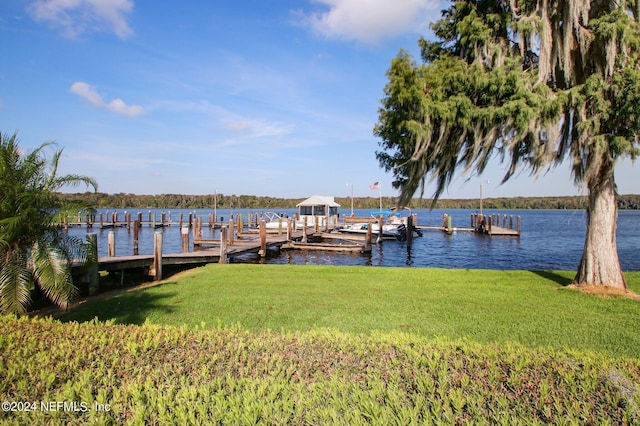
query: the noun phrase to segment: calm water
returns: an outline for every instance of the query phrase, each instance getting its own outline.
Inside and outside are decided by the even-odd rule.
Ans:
[[[374,247],[370,254],[342,254],[319,252],[287,251],[267,257],[266,263],[281,264],[313,264],[461,268],[482,269],[575,270],[580,260],[584,243],[586,220],[586,213],[581,210],[533,210],[495,211],[487,210],[485,214],[513,215],[522,217],[522,230],[520,238],[508,237],[489,237],[461,231],[448,235],[439,231],[425,230],[422,237],[414,239],[410,247],[406,242],[388,241]],[[624,271],[640,271],[640,211],[619,211],[617,239],[619,256]],[[132,232],[124,228],[99,230],[99,229],[72,228],[68,232],[72,235],[84,237],[87,232],[97,233],[98,237],[99,256],[105,256],[107,252],[107,237],[110,230],[116,233],[116,255],[133,255]],[[469,227],[472,210],[453,209],[449,210],[414,210],[418,215],[418,225],[438,225],[442,223],[443,212],[452,216],[453,226]],[[180,231],[178,226],[157,230],[164,233],[163,243],[164,253],[178,253],[181,249]],[[153,253],[153,227],[143,227],[140,231],[139,254],[149,254]],[[217,215],[228,221],[230,214],[243,214],[246,220],[249,212],[260,214],[260,210],[237,210],[217,209]],[[187,218],[189,212],[194,212],[205,221],[212,210],[171,210],[172,219],[177,221],[181,211]],[[209,228],[203,227],[203,238],[218,238],[218,234],[212,235]],[[261,262],[259,258],[247,255],[241,262]],[[356,216],[368,216],[368,210],[356,210]],[[295,209],[279,209],[278,212],[293,214]],[[350,210],[340,209],[340,215],[350,214]],[[149,210],[143,210],[143,220],[147,220]],[[150,210],[156,212],[159,221],[161,210]],[[121,218],[126,210],[118,209]],[[140,210],[127,210],[134,215]]]

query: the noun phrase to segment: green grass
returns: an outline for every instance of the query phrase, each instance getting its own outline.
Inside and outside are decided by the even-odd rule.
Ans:
[[[107,299],[88,302],[58,316],[62,321],[112,320],[116,323],[141,324],[148,322],[155,324],[219,327],[238,324],[250,331],[306,331],[321,328],[337,329],[341,332],[363,334],[398,331],[426,337],[444,336],[455,339],[468,338],[478,342],[518,342],[530,348],[546,347],[598,351],[618,356],[624,355],[640,359],[640,334],[636,331],[640,320],[640,301],[618,297],[605,298],[587,295],[565,288],[573,276],[573,272],[550,272],[351,267],[231,264],[205,266],[154,287],[126,292]],[[640,273],[627,273],[630,289],[640,293]]]

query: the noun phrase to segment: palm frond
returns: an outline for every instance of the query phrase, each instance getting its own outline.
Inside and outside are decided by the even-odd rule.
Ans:
[[[2,250],[0,253],[0,312],[21,314],[27,311],[31,302],[31,295],[30,291],[33,286],[33,277],[28,266],[27,254],[19,250]]]
[[[74,300],[78,293],[78,291],[73,282],[71,270],[71,260],[67,255],[64,250],[54,244],[50,244],[45,241],[40,241],[33,245],[32,249],[33,271],[35,280],[38,285],[43,291],[47,298],[63,309],[66,309],[69,303]]]

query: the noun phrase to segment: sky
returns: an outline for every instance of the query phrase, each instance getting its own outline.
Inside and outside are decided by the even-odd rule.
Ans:
[[[381,169],[375,156],[380,141],[372,134],[391,61],[402,48],[419,58],[418,38],[431,36],[428,23],[437,20],[446,2],[433,0],[4,0],[0,1],[0,132],[12,134],[17,130],[23,149],[31,149],[46,141],[55,141],[63,152],[58,173],[86,175],[97,180],[99,192],[146,194],[227,194],[301,198],[315,194],[348,197],[379,196],[368,186],[378,181],[383,196],[398,195],[391,186],[392,176]],[[507,168],[495,160],[482,176],[459,174],[441,198],[466,198],[489,197],[587,195],[585,187],[575,187],[566,164],[536,179],[524,171],[503,185],[499,184]],[[617,166],[616,179],[620,194],[640,193],[639,166],[626,159]],[[433,195],[433,184],[426,187],[425,196]],[[83,193],[84,186],[66,190]]]

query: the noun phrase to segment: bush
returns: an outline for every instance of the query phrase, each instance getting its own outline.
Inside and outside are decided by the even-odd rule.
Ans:
[[[305,333],[249,332],[238,327],[207,330],[148,325],[126,326],[91,322],[62,324],[52,320],[0,318],[0,367],[4,373],[0,386],[1,400],[13,402],[13,406],[4,406],[0,418],[4,424],[203,424],[327,424],[419,424],[437,422],[452,424],[529,424],[542,421],[563,424],[627,424],[640,422],[640,363],[637,359],[608,357],[600,353],[527,349],[517,344],[483,345],[467,340],[427,339],[397,332],[354,335],[319,328]],[[36,402],[35,410],[17,412],[19,402]]]

